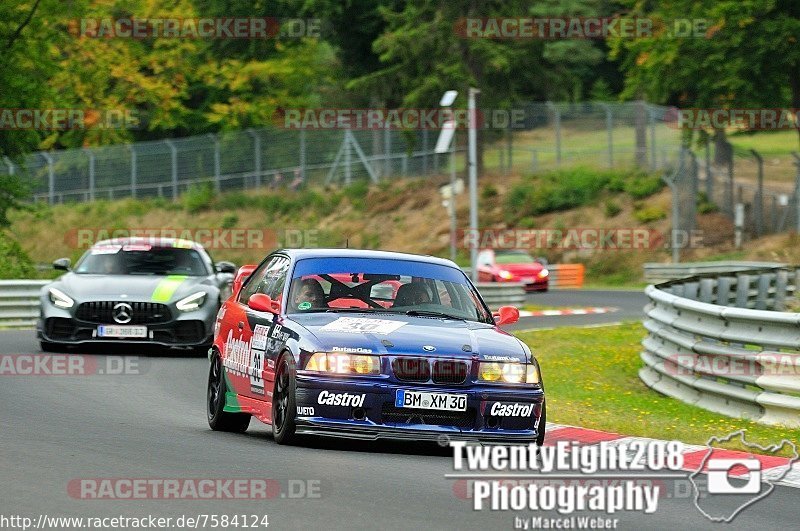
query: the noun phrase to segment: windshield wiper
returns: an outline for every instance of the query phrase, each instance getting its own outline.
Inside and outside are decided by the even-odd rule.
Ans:
[[[462,317],[455,316],[441,312],[425,310],[409,310],[404,313],[409,316],[430,317],[436,317],[448,319],[465,321],[466,319]]]

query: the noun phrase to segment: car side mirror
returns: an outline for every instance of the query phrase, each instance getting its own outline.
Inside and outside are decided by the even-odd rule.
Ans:
[[[235,275],[237,271],[237,267],[233,263],[226,261],[220,261],[216,265],[217,272],[222,273],[231,274]]]
[[[69,258],[61,258],[54,261],[52,265],[53,265],[54,269],[59,270],[66,271],[70,271],[71,261]]]
[[[238,297],[239,294],[244,283],[252,274],[258,266],[255,265],[243,265],[238,271],[234,280],[232,290],[233,296]]]
[[[499,308],[497,312],[493,314],[495,321],[497,325],[514,324],[519,320],[519,311],[517,307],[511,306],[504,306]]]
[[[275,314],[279,313],[279,304],[271,299],[267,294],[257,293],[251,296],[248,301],[248,306],[255,311],[272,313]]]

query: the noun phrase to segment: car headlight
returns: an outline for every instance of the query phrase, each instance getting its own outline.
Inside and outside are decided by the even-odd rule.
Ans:
[[[487,362],[481,362],[479,369],[479,381],[496,383],[533,384],[538,384],[540,381],[538,370],[535,364]]]
[[[305,370],[325,373],[342,374],[375,375],[380,374],[380,358],[376,356],[350,354],[346,353],[334,353],[318,352],[313,354],[306,365]]]
[[[549,276],[549,272],[547,269],[543,269],[538,273],[539,278],[545,278]]]
[[[60,308],[65,308],[65,309],[73,307],[75,303],[74,300],[63,292],[55,288],[49,288],[49,298],[52,304]]]
[[[508,271],[504,270],[502,270],[498,273],[500,277],[504,279],[509,280],[513,278],[513,274]]]
[[[177,302],[176,306],[178,310],[185,311],[191,311],[196,310],[202,306],[207,296],[206,292],[198,292],[187,297]]]

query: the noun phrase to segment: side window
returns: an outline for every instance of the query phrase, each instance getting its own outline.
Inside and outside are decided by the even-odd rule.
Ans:
[[[248,303],[250,297],[256,293],[264,293],[263,288],[269,271],[277,265],[281,260],[285,260],[285,258],[278,256],[276,256],[264,264],[254,272],[248,282],[241,291],[239,298],[239,302],[245,305]]]
[[[274,267],[268,268],[265,277],[267,281],[263,287],[262,292],[270,296],[272,299],[277,301],[281,299],[284,287],[286,283],[290,260],[281,257]]]

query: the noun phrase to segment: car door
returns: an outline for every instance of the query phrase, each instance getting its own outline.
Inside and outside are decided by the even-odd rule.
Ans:
[[[244,304],[243,308],[245,316],[245,329],[250,332],[250,351],[248,372],[250,383],[249,392],[252,397],[263,400],[271,401],[272,386],[277,358],[285,343],[286,337],[281,324],[282,320],[279,314],[257,311]],[[255,293],[266,294],[280,305],[290,263],[288,257],[278,255],[269,261],[259,279],[258,284],[254,284],[246,295],[247,299]]]

